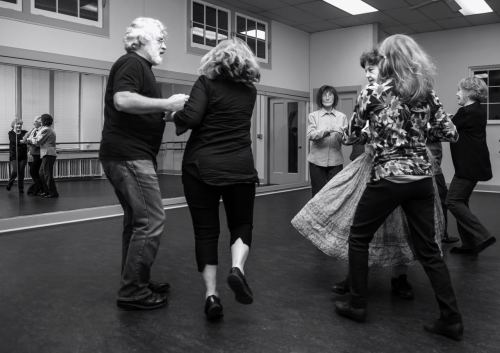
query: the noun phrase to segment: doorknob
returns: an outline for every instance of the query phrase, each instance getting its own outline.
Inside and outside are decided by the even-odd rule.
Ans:
[[[303,146],[298,146],[298,149],[301,149],[302,147]]]

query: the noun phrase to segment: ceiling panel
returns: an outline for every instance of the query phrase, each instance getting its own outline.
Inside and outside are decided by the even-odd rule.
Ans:
[[[487,14],[482,14],[476,15],[466,16],[467,21],[474,25],[481,25],[495,23],[500,22],[500,16],[496,13],[485,13]],[[499,35],[500,37],[500,32]]]
[[[419,8],[418,10],[431,19],[437,20],[440,19],[459,17],[459,16],[463,17],[463,15],[457,11],[455,12],[447,5],[443,2],[438,2]]]
[[[311,14],[303,11],[295,7],[289,6],[290,7],[285,7],[268,11],[262,14],[268,16],[272,16],[282,18],[287,20],[290,22],[299,24],[300,23],[308,23],[313,22],[318,20],[318,17]]]
[[[444,28],[446,29],[450,29],[464,27],[472,25],[467,21],[465,16],[462,17],[458,18],[456,18],[439,20],[439,25]]]
[[[485,0],[495,11],[494,13],[471,16],[464,16],[447,5],[448,1],[455,6],[454,0],[439,0],[414,10],[409,9],[412,5],[425,3],[430,0],[364,0],[381,11],[353,16],[320,0],[216,0],[226,4],[228,8],[241,10],[250,15],[254,14],[258,18],[274,20],[300,29],[310,33],[332,29],[374,23],[378,23],[381,31],[387,33],[405,33],[409,34],[493,23],[500,23],[500,0]]]
[[[438,25],[437,22],[429,21],[430,22],[425,22],[408,25],[412,28],[417,32],[429,32],[442,30],[443,28]]]

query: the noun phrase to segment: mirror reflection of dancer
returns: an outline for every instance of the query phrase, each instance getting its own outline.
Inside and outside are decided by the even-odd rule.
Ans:
[[[164,227],[165,216],[158,179],[156,159],[161,143],[165,125],[162,112],[182,109],[187,96],[182,94],[175,95],[163,100],[151,66],[162,64],[162,56],[166,50],[166,29],[160,21],[150,18],[136,18],[127,29],[124,38],[124,45],[127,53],[119,58],[111,68],[105,94],[105,117],[99,155],[105,174],[112,185],[124,212],[123,222],[121,280],[116,303],[118,307],[129,310],[144,310],[161,308],[167,304],[168,283],[153,282],[150,277],[152,265],[156,257]]]
[[[223,40],[202,58],[199,71],[201,75],[193,86],[189,99],[184,109],[172,115],[179,134],[191,128],[191,134],[187,142],[182,164],[182,177],[185,196],[192,218],[195,236],[196,261],[206,287],[205,296],[205,315],[208,320],[217,320],[223,316],[223,309],[216,286],[216,280],[218,260],[218,240],[220,232],[219,217],[219,202],[222,197],[230,233],[230,243],[232,266],[227,281],[234,294],[237,301],[243,304],[252,304],[253,294],[247,282],[244,268],[252,242],[253,214],[256,184],[258,180],[257,172],[254,167],[250,135],[251,119],[256,99],[256,90],[254,83],[260,80],[260,72],[256,59],[246,43],[238,39]]]
[[[40,176],[42,191],[39,195],[45,198],[57,198],[59,197],[54,178],[54,165],[57,157],[56,144],[56,134],[53,128],[53,117],[49,114],[41,114],[41,127],[37,134],[29,138],[28,141],[32,144],[40,147],[41,164],[40,167]]]
[[[27,132],[28,131],[22,129],[23,124],[22,120],[16,118],[11,123],[11,129],[8,133],[9,141],[9,152],[10,174],[8,183],[6,189],[10,191],[15,180],[17,177],[18,183],[18,191],[20,194],[24,193],[24,181],[25,167],[28,159],[27,152],[27,145],[23,143],[23,139]]]
[[[23,141],[28,144],[28,158],[29,172],[32,179],[32,185],[28,188],[27,193],[29,195],[37,195],[42,192],[42,185],[39,172],[41,164],[40,147],[29,142],[36,137],[39,132],[41,128],[41,116],[36,116],[33,122],[33,127],[24,137]]]
[[[455,141],[459,138],[456,128],[446,114],[433,90],[433,78],[434,66],[426,54],[411,37],[403,35],[394,35],[385,39],[378,48],[383,58],[380,64],[380,84],[367,86],[361,93],[350,126],[350,134],[353,140],[365,138],[363,130],[368,120],[375,154],[371,179],[363,193],[356,209],[349,239],[349,268],[351,279],[350,295],[347,301],[341,300],[336,301],[336,310],[338,314],[356,321],[365,322],[367,314],[368,250],[375,232],[399,205],[403,208],[410,230],[410,239],[416,255],[430,279],[441,314],[438,320],[429,325],[424,326],[426,330],[457,340],[462,339],[463,325],[447,266],[442,258],[439,246],[435,238],[435,195],[432,177],[432,165],[425,144],[428,137],[432,136],[436,140]]]

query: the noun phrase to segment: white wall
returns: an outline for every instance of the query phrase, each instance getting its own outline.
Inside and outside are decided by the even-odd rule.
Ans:
[[[373,25],[364,25],[362,26],[352,27],[315,33],[311,34],[310,55],[310,85],[311,89],[320,87],[325,84],[329,84],[336,87],[343,86],[362,86],[366,84],[363,72],[359,64],[359,58],[362,52],[372,49],[375,43],[377,30],[377,26]]]
[[[167,49],[163,63],[157,68],[181,73],[196,74],[202,56],[187,53],[187,0],[121,0],[108,2],[110,9],[110,37],[102,37],[61,29],[38,25],[19,21],[0,18],[0,46],[24,49],[105,61],[111,63],[124,53],[122,39],[125,29],[135,17],[142,16],[154,17],[159,19],[166,25],[168,33]],[[268,86],[308,92],[308,64],[309,34],[276,22],[272,22],[271,36],[272,50],[272,70],[262,69],[262,83]]]
[[[458,108],[456,97],[457,85],[460,79],[469,75],[469,66],[492,65],[500,65],[500,23],[491,25],[479,26],[443,31],[426,33],[413,36],[417,41],[428,53],[433,59],[437,67],[436,90],[444,106],[448,113],[454,114]],[[493,171],[493,179],[481,184],[500,185],[500,125],[489,124],[487,128],[488,144]],[[448,144],[444,144],[443,169],[447,182],[450,182],[454,172]]]

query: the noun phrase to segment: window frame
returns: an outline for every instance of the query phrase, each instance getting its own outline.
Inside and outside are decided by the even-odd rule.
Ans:
[[[193,8],[195,2],[204,5],[204,15],[205,17],[206,11],[207,6],[214,8],[218,11],[223,11],[227,13],[228,23],[228,38],[230,38],[232,33],[231,28],[232,30],[231,23],[231,13],[229,9],[216,5],[207,2],[202,0],[190,0],[190,11],[188,31],[189,39],[189,43],[192,48],[196,48],[203,49],[207,51],[211,50],[214,47],[204,44],[196,43],[193,41],[193,37],[192,33],[194,20],[193,19],[193,15],[194,13]],[[218,14],[216,12],[216,33],[218,36],[219,27],[218,20],[219,22]],[[205,34],[207,24],[206,23],[206,18],[204,17],[204,24],[203,22],[204,30]],[[217,35],[215,40],[217,41]],[[205,36],[202,38],[206,38]]]
[[[265,59],[258,57],[256,52],[254,53],[255,57],[259,63],[268,64],[269,62],[269,26],[268,22],[246,15],[240,12],[235,12],[234,21],[234,36],[238,36],[237,30],[236,26],[237,26],[238,17],[244,18],[246,23],[247,24],[248,24],[248,20],[255,21],[257,25],[258,24],[261,24],[265,26],[265,31],[266,39],[264,40],[265,46]],[[255,40],[258,41],[258,37],[255,37]],[[244,35],[247,36],[248,38],[248,35]]]
[[[215,8],[221,8],[229,12],[228,18],[229,26],[229,37],[232,38],[236,36],[236,14],[237,14],[246,19],[250,19],[265,25],[266,31],[266,42],[265,46],[266,52],[266,60],[256,57],[257,60],[261,68],[272,69],[272,58],[271,35],[272,28],[271,27],[271,20],[264,18],[255,18],[254,15],[249,15],[243,10],[232,7],[222,7],[227,5],[226,3],[222,3],[217,0],[210,0],[210,2],[203,0],[190,0],[186,2],[186,12],[187,10],[186,23],[187,27],[186,34],[186,48],[188,53],[196,55],[203,55],[213,48],[209,46],[203,46],[199,44],[193,45],[192,37],[193,11],[193,2],[196,2],[205,4]]]
[[[0,8],[4,8],[9,9],[16,11],[22,12],[23,6],[23,0],[16,0],[16,4],[13,4],[8,2],[0,1]]]
[[[98,20],[96,21],[89,20],[78,17],[58,13],[47,10],[40,9],[35,7],[36,0],[30,0],[30,14],[38,15],[70,22],[101,28],[102,28],[103,18],[103,0],[97,0],[98,12]],[[59,10],[58,6],[59,2],[65,0],[56,0],[56,10]],[[77,0],[79,5],[81,0]]]
[[[64,29],[67,30],[105,37],[109,37],[110,33],[110,8],[108,0],[98,0],[100,21],[97,26],[95,21],[87,20],[76,17],[50,12],[52,11],[37,9],[35,7],[35,0],[17,0],[21,6],[20,10],[8,8],[0,2],[1,13],[0,17],[31,23],[38,25]]]
[[[500,89],[500,85],[490,86],[489,73],[491,71],[499,71],[500,73],[500,64],[498,65],[477,66],[473,66],[469,68],[470,74],[470,76],[475,76],[477,72],[483,71],[487,71],[488,73],[488,85],[487,83],[488,91],[488,97],[486,102],[480,104],[485,104],[487,108],[487,124],[490,125],[500,125],[500,119],[490,119],[489,114],[490,116],[490,112],[488,108],[492,105],[498,105],[500,108],[500,102],[490,103],[489,90],[490,87],[499,87]]]

